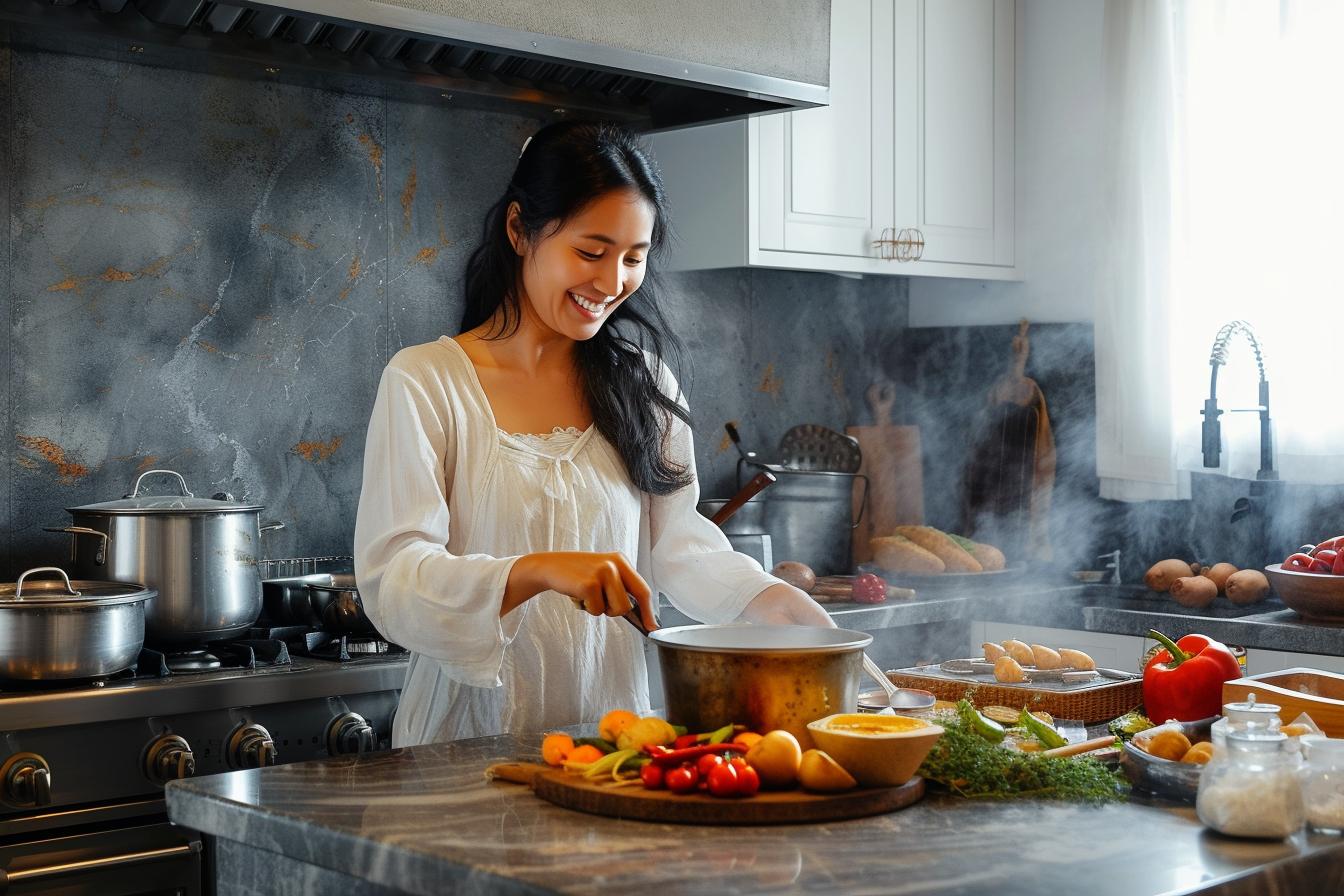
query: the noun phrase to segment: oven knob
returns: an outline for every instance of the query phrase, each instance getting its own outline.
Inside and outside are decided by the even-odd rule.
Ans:
[[[361,754],[374,751],[376,744],[375,731],[365,718],[354,712],[346,712],[332,719],[327,728],[326,741],[329,755]]]
[[[275,765],[277,760],[276,748],[269,732],[258,723],[239,724],[231,734],[228,740],[226,756],[229,767],[235,769],[258,768]]]
[[[51,804],[51,770],[44,758],[34,753],[20,753],[10,756],[0,769],[0,799],[16,807],[39,807]]]
[[[171,780],[185,779],[193,776],[195,771],[194,756],[188,742],[178,735],[164,734],[149,743],[145,751],[143,769],[149,779],[158,784],[163,784]]]

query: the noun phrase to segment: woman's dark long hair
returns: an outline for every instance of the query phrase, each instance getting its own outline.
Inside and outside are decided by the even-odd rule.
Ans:
[[[634,189],[648,201],[655,214],[646,275],[640,288],[616,307],[594,337],[576,344],[578,370],[596,429],[617,449],[635,486],[654,495],[668,494],[692,481],[688,468],[667,458],[666,448],[673,415],[689,424],[688,412],[659,388],[655,377],[666,357],[678,380],[682,347],[668,326],[656,299],[652,261],[658,257],[668,235],[666,200],[659,172],[636,136],[618,125],[592,122],[560,122],[541,129],[527,143],[506,190],[487,215],[482,240],[469,259],[465,274],[465,306],[461,329],[464,333],[484,324],[502,309],[502,314],[487,338],[502,338],[515,333],[520,323],[521,262],[505,229],[509,205],[518,202],[522,227],[530,246],[552,234],[591,203],[611,191]]]

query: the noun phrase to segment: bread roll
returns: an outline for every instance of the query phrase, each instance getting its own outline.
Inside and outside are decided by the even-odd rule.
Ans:
[[[884,570],[919,574],[935,574],[945,572],[945,563],[931,552],[921,547],[902,535],[897,535],[871,538],[870,542],[875,564]]]
[[[1076,670],[1095,670],[1096,666],[1095,661],[1087,654],[1081,651],[1066,648],[1062,648],[1058,651],[1064,667]]]
[[[1002,642],[1002,645],[1007,654],[1020,664],[1025,665],[1030,665],[1034,663],[1034,656],[1029,645],[1018,640],[1009,639]]]
[[[991,642],[984,642],[982,646],[985,661],[991,663],[995,662],[1001,657],[1007,655],[1006,650],[999,645]]]
[[[907,526],[898,526],[896,532],[938,557],[945,565],[947,572],[983,572],[983,566],[954,540],[941,530],[927,526]]]
[[[976,542],[965,537],[949,533],[949,537],[970,554],[976,561],[980,563],[984,571],[998,571],[1006,568],[1006,558],[998,548],[988,544]]]
[[[1026,676],[1020,664],[1010,656],[1002,656],[994,663],[994,676],[997,681],[1009,683],[1026,681]]]
[[[1060,654],[1056,651],[1042,645],[1032,644],[1030,648],[1034,659],[1034,665],[1040,670],[1051,670],[1060,668],[1063,664]]]

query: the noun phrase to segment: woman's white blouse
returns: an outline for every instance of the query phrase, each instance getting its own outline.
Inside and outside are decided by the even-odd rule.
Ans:
[[[633,559],[640,574],[687,616],[706,622],[731,622],[761,590],[778,582],[749,557],[734,552],[720,530],[697,512],[698,488],[695,482],[668,496],[649,496],[634,487],[617,452],[595,429],[562,431],[541,437],[501,433],[470,359],[455,341],[446,337],[398,352],[383,373],[368,430],[354,547],[357,579],[366,612],[382,634],[413,652],[394,725],[393,744],[399,746],[501,733],[519,733],[596,720],[615,707],[646,713],[650,706],[643,639],[627,621],[583,613],[566,596],[545,591],[501,618],[500,609],[510,567],[519,556],[540,551],[618,551]],[[690,429],[676,419],[669,441],[670,456],[695,473]],[[681,397],[666,368],[660,371],[665,392]]]

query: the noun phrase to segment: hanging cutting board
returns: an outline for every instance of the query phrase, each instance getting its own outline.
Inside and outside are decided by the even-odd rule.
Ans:
[[[539,797],[561,807],[609,817],[656,822],[713,825],[759,825],[807,823],[840,820],[882,814],[909,806],[923,797],[925,787],[923,778],[915,777],[899,787],[856,789],[836,794],[816,794],[798,790],[761,792],[749,798],[719,798],[704,794],[674,794],[665,790],[648,790],[639,785],[616,786],[593,782],[562,770],[531,763],[503,763],[490,766],[486,777],[530,785]]]
[[[874,425],[846,427],[846,433],[858,440],[862,454],[861,472],[868,477],[869,491],[866,508],[852,539],[854,565],[872,560],[869,538],[893,534],[897,525],[923,525],[924,519],[921,443],[919,426],[892,425],[891,415],[895,400],[895,386],[890,383],[874,383],[865,394],[873,416]],[[854,514],[859,513],[863,480],[858,480],[855,487]]]

